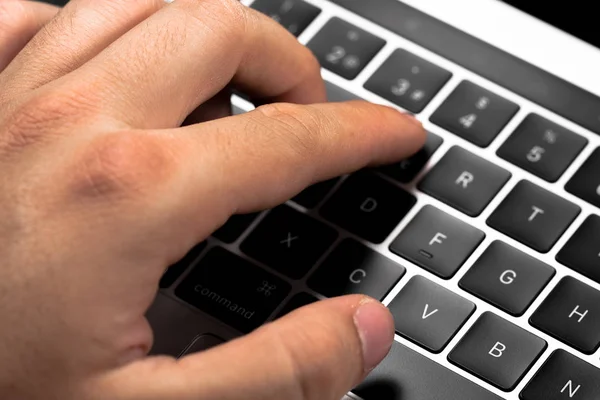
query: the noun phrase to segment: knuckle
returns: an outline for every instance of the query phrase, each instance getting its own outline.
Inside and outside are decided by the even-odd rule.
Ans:
[[[301,47],[304,56],[301,64],[303,68],[304,77],[318,76],[319,78],[321,75],[321,65],[314,53],[305,46]]]
[[[319,111],[310,110],[308,107],[289,103],[276,103],[262,106],[255,109],[266,120],[264,124],[270,134],[293,150],[301,156],[307,155],[319,150],[321,144],[324,139],[323,128],[326,122]]]
[[[13,109],[3,121],[4,132],[0,139],[0,148],[11,151],[22,149],[41,142],[50,140],[73,128],[73,126],[85,121],[89,122],[92,118],[92,114],[95,107],[93,99],[83,90],[69,90],[65,91],[46,91],[35,94],[15,104]]]
[[[102,136],[88,143],[76,158],[75,163],[67,172],[71,177],[68,182],[69,193],[80,199],[104,199],[109,198],[115,200],[143,199],[148,192],[164,181],[172,169],[170,159],[158,142],[143,132],[131,132],[112,133]]]
[[[181,0],[178,5],[185,13],[195,25],[199,25],[203,30],[208,28],[215,37],[214,39],[221,38],[230,42],[236,43],[245,39],[245,34],[249,21],[249,14],[246,8],[237,0],[208,0],[200,2],[193,0]]]

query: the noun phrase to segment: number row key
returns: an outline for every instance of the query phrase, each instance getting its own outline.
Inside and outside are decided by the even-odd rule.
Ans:
[[[583,137],[572,132],[563,127],[536,114],[529,114],[503,145],[499,149],[497,154],[508,161],[550,182],[556,182],[586,145],[588,141]]]

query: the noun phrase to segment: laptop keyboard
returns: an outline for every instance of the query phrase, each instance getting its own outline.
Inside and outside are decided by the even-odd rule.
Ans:
[[[410,159],[312,185],[285,204],[263,213],[232,217],[228,223],[164,274],[161,289],[244,334],[293,310],[327,297],[360,293],[385,301],[395,318],[397,339],[387,359],[353,392],[365,400],[403,400],[446,399],[599,400],[600,293],[597,289],[600,277],[600,191],[600,148],[593,150],[589,138],[600,132],[600,119],[589,110],[600,110],[599,98],[395,0],[256,0],[251,6],[275,19],[314,51],[323,68],[330,102],[365,97],[400,107],[422,119],[429,132],[425,147]],[[396,36],[412,43],[407,50],[395,44]],[[479,77],[463,77],[462,67]],[[529,82],[544,82],[543,91]]]

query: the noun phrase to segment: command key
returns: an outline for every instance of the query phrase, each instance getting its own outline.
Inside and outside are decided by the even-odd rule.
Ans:
[[[215,247],[208,252],[192,271],[175,290],[176,295],[183,300],[227,324],[243,333],[248,333],[263,324],[292,289],[288,283],[246,260],[220,247]]]

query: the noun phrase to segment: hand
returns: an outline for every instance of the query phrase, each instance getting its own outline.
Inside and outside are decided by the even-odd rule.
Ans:
[[[59,12],[51,6],[19,0],[0,1],[0,260],[0,399],[176,399],[243,399],[337,400],[385,356],[393,337],[392,317],[380,303],[358,296],[328,300],[301,309],[242,338],[210,350],[178,359],[145,356],[152,343],[152,332],[144,316],[157,291],[158,282],[165,269],[235,214],[265,209],[286,201],[310,184],[367,166],[396,161],[416,151],[424,143],[424,131],[417,121],[390,108],[364,103],[326,104],[319,67],[311,53],[274,22],[232,0],[178,0],[168,6],[160,0],[74,0]],[[240,116],[229,118],[225,94],[231,86],[246,92],[267,105]]]

